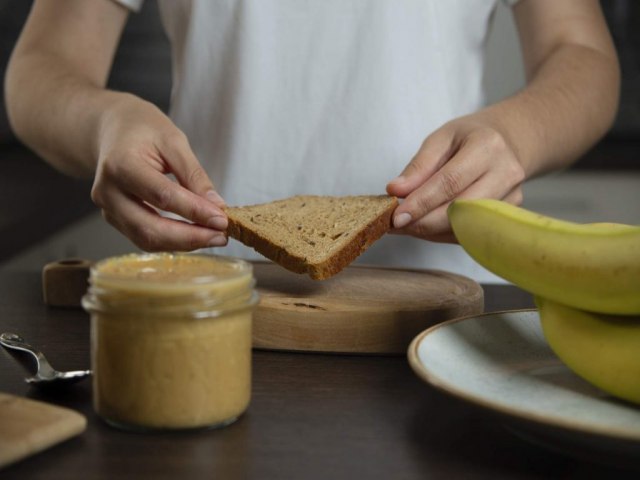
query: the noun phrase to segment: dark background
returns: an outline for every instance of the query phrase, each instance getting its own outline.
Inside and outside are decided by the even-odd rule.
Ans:
[[[51,168],[18,142],[12,134],[8,125],[3,96],[0,102],[0,226],[0,263],[72,221],[96,210],[89,198],[91,181],[67,178]],[[606,0],[601,2],[617,47],[623,72],[622,92],[619,112],[614,126],[607,136],[570,169],[603,171],[640,170],[640,162],[637,158],[640,149],[640,2],[633,0]],[[147,0],[141,12],[131,15],[118,50],[109,83],[110,88],[129,91],[155,103],[163,109],[167,110],[171,83],[170,49],[159,19],[157,4],[152,0]],[[0,64],[1,84],[9,56],[29,11],[31,2],[27,0],[0,0]]]

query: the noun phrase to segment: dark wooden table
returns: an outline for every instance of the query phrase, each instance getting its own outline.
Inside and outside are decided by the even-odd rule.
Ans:
[[[108,427],[92,413],[90,382],[80,383],[58,394],[41,392],[23,383],[24,371],[10,354],[0,348],[0,390],[73,408],[88,416],[88,428],[84,434],[0,471],[2,480],[16,479],[213,478],[342,479],[507,478],[639,478],[637,473],[580,460],[527,443],[509,432],[497,416],[438,392],[417,378],[404,357],[355,356],[254,352],[253,400],[247,413],[236,423],[224,429],[174,434],[130,434]],[[80,369],[89,366],[89,317],[80,310],[48,308],[42,303],[40,277],[36,272],[10,273],[0,272],[0,331],[15,331],[45,351],[54,366],[63,369]],[[511,286],[486,286],[486,304],[489,311],[532,306],[530,296]]]

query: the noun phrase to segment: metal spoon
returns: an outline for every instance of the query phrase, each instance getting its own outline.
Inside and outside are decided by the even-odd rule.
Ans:
[[[90,370],[67,371],[65,372],[58,371],[53,368],[42,353],[30,345],[19,335],[12,333],[2,333],[0,336],[0,344],[8,349],[12,349],[29,353],[35,358],[37,365],[37,371],[35,375],[30,377],[24,378],[26,382],[34,385],[38,385],[42,386],[47,385],[51,386],[76,382],[85,378],[92,374]]]

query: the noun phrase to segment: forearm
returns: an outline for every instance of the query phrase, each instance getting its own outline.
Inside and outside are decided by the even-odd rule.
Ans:
[[[568,166],[593,145],[610,128],[617,110],[619,90],[619,67],[616,59],[599,51],[579,45],[566,45],[554,51],[533,75],[527,87],[515,95],[480,112],[481,116],[486,116],[503,131],[514,149],[528,177],[547,171]]]
[[[107,90],[78,73],[53,55],[43,52],[34,52],[15,55],[7,70],[6,85],[7,107],[10,121],[15,133],[23,142],[56,168],[73,176],[89,176],[94,173],[98,156],[98,144],[101,121],[114,106],[124,101],[135,101],[131,95]]]
[[[97,160],[97,141],[102,117],[112,108],[129,96],[105,90],[105,86],[118,41],[128,16],[128,11],[111,0],[66,0],[62,2],[52,2],[48,0],[36,0],[12,54],[6,73],[5,90],[9,118],[14,131],[21,140],[57,168],[67,173],[77,175],[89,175],[94,172]]]

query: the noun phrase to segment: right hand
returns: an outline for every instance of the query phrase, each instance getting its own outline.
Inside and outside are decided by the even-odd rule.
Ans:
[[[185,135],[155,106],[132,96],[128,96],[106,113],[101,126],[98,147],[98,160],[91,198],[102,210],[103,217],[144,251],[189,251],[205,247],[226,245],[227,217],[223,211],[224,201],[215,191],[212,183],[192,151]],[[188,221],[182,221],[161,216],[158,210],[174,213]],[[177,183],[166,176],[170,173],[175,176]]]

